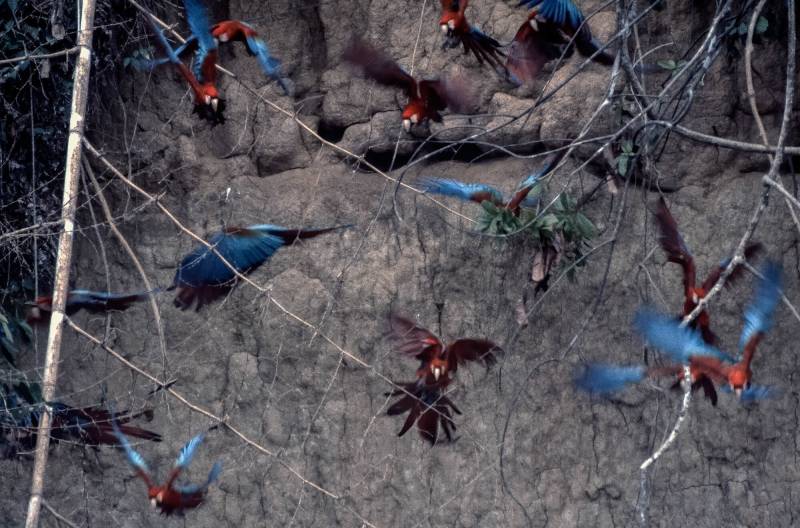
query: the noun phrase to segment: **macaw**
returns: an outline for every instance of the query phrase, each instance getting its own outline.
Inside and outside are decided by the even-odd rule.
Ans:
[[[592,394],[605,395],[620,391],[629,385],[639,383],[645,379],[668,377],[676,380],[671,388],[675,389],[679,388],[683,380],[683,368],[679,365],[671,365],[660,367],[647,367],[640,365],[632,365],[628,366],[611,364],[591,363],[582,367],[574,379],[576,387]],[[711,379],[701,370],[690,364],[692,380],[692,393],[702,387],[705,396],[716,407],[718,399],[716,389]]]
[[[193,72],[183,63],[153,19],[148,16],[149,21],[166,55],[169,62],[173,63],[192,88],[194,95],[194,112],[213,124],[224,123],[224,114],[225,102],[220,96],[216,83],[217,44],[215,40],[211,35],[205,9],[198,0],[184,0],[187,18],[195,42],[198,50],[194,61]],[[158,64],[158,60],[152,64]]]
[[[503,62],[505,55],[502,51],[500,43],[467,22],[465,13],[469,0],[440,0],[442,8],[442,14],[439,21],[440,28],[446,39],[442,46],[443,49],[452,49],[461,44],[465,53],[471,52],[481,65],[486,62],[497,70],[504,69]]]
[[[663,198],[660,198],[655,216],[660,230],[659,242],[667,255],[667,261],[681,265],[683,272],[684,299],[683,316],[690,314],[716,283],[729,262],[727,259],[711,271],[701,286],[697,286],[696,270],[694,261],[690,251],[680,233],[676,222],[668,208]],[[705,341],[712,345],[716,343],[716,337],[710,328],[710,317],[704,309],[691,324],[692,328],[699,328]],[[747,246],[744,253],[746,259],[750,259],[758,253],[762,248],[761,244],[755,243]],[[742,274],[742,266],[738,265],[729,276],[726,285],[732,284]]]
[[[392,59],[363,41],[355,40],[348,46],[343,55],[344,60],[358,68],[366,76],[381,84],[402,89],[410,99],[402,111],[402,124],[405,131],[409,132],[412,126],[431,120],[437,122],[442,122],[441,112],[448,107],[455,112],[467,111],[470,98],[466,84],[462,77],[418,81],[404,70]]]
[[[398,383],[404,389],[397,389],[386,396],[403,396],[387,410],[387,415],[394,416],[410,411],[409,415],[397,436],[402,436],[416,423],[420,436],[433,445],[439,440],[439,425],[444,432],[448,442],[453,440],[453,434],[456,429],[452,413],[463,414],[444,393],[444,389],[438,384],[431,386],[418,382]]]
[[[390,318],[390,333],[395,343],[397,352],[420,360],[420,366],[417,371],[417,379],[424,385],[429,387],[433,386],[446,387],[453,379],[459,365],[472,361],[481,361],[488,370],[497,362],[494,351],[502,352],[501,348],[489,340],[469,338],[456,340],[445,346],[441,340],[429,331],[417,325],[413,321],[393,313]]]
[[[422,190],[429,193],[458,198],[464,201],[472,201],[478,203],[489,201],[499,208],[509,209],[515,216],[519,216],[520,207],[534,207],[538,202],[538,198],[528,195],[543,177],[550,173],[558,164],[568,149],[564,149],[553,156],[541,170],[531,174],[519,184],[514,194],[508,199],[504,197],[502,193],[493,187],[485,184],[477,183],[470,184],[451,179],[433,178],[422,178],[421,183]]]
[[[580,9],[570,0],[522,0],[519,4],[533,9],[514,37],[507,57],[506,66],[514,81],[520,84],[532,81],[546,63],[561,56],[566,46],[566,54],[571,54],[573,42],[578,52],[587,57],[593,57],[594,61],[606,65],[612,65],[615,58],[606,50],[595,55],[601,46],[593,36]]]
[[[167,515],[174,513],[182,515],[185,509],[195,508],[204,501],[206,491],[213,482],[218,479],[222,469],[222,465],[220,461],[215,462],[204,483],[184,486],[174,486],[175,482],[182,471],[188,467],[198,447],[204,438],[204,434],[200,434],[192,438],[182,449],[165,483],[160,486],[155,484],[150,471],[146,463],[139,453],[134,450],[129,441],[112,419],[113,431],[124,450],[129,462],[134,468],[137,475],[146,483],[148,490],[148,497],[153,507],[160,509],[160,513]]]
[[[322,234],[353,226],[347,225],[318,229],[294,229],[268,224],[261,224],[245,227],[230,227],[211,237],[209,243],[237,272],[246,275],[263,265],[277,250],[298,240],[312,238]],[[168,292],[177,289],[174,305],[183,310],[189,309],[196,301],[196,311],[215,300],[227,294],[237,284],[235,272],[216,254],[208,247],[203,245],[197,247],[182,259]]]
[[[65,310],[66,315],[71,316],[83,308],[91,313],[102,313],[110,311],[125,311],[136,302],[147,299],[149,294],[161,290],[124,294],[120,294],[82,290],[72,290],[68,293]],[[52,311],[52,296],[41,296],[36,298],[34,302],[29,304],[25,320],[30,324],[43,324],[49,322]]]
[[[769,262],[764,268],[763,279],[759,280],[754,298],[745,311],[745,322],[740,339],[738,356],[734,358],[706,343],[696,331],[682,327],[672,318],[658,314],[646,309],[639,312],[634,323],[639,331],[651,345],[665,353],[673,360],[682,364],[688,364],[693,371],[700,372],[735,393],[737,397],[745,401],[767,397],[772,391],[769,387],[753,386],[751,382],[752,375],[751,364],[756,348],[773,323],[774,312],[780,299],[781,269],[779,265]]]
[[[75,442],[89,446],[108,445],[118,445],[112,422],[118,422],[120,431],[129,436],[161,443],[161,434],[127,424],[132,420],[143,415],[152,420],[152,410],[147,410],[136,413],[125,411],[112,413],[104,408],[97,406],[75,408],[60,402],[53,402],[46,405],[51,408],[51,438],[58,440]],[[38,427],[39,419],[43,410],[40,406],[32,414],[32,429]]]

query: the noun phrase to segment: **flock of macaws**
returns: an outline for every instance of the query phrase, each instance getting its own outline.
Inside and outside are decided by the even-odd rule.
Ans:
[[[660,230],[660,243],[669,261],[682,265],[685,302],[680,317],[671,317],[643,307],[635,317],[635,328],[649,344],[663,353],[670,363],[661,366],[594,364],[584,365],[574,380],[577,387],[591,393],[607,395],[648,378],[671,377],[678,387],[683,381],[683,365],[689,365],[693,390],[701,388],[716,406],[717,387],[732,391],[745,402],[771,395],[774,389],[751,384],[753,353],[771,325],[780,294],[780,267],[768,262],[746,314],[737,357],[720,352],[705,309],[685,328],[680,323],[719,280],[728,262],[721,263],[699,287],[693,259],[664,200],[657,203],[656,220]],[[533,80],[547,62],[570,53],[572,49],[602,64],[612,64],[613,58],[593,37],[580,9],[570,0],[524,0],[519,3],[532,9],[506,52],[500,43],[470,24],[465,16],[469,0],[441,0],[442,13],[438,23],[445,38],[443,49],[462,46],[465,53],[472,53],[480,64],[488,64],[507,79],[520,84]],[[464,338],[447,343],[411,320],[393,313],[389,333],[398,354],[421,361],[414,381],[395,383],[396,389],[386,395],[400,398],[388,408],[387,415],[409,414],[399,432],[400,437],[416,424],[420,436],[432,444],[445,440],[454,441],[454,414],[462,414],[446,393],[459,367],[477,361],[489,369],[502,349],[488,339]],[[190,252],[180,262],[168,291],[175,291],[174,305],[181,310],[201,308],[227,295],[243,277],[262,266],[280,247],[352,226],[347,225],[317,229],[293,229],[266,224],[227,228]],[[73,408],[59,402],[49,403],[53,418],[52,438],[93,446],[120,445],[133,469],[146,484],[149,501],[164,514],[179,513],[202,504],[207,488],[219,477],[222,465],[216,461],[203,484],[180,486],[175,483],[192,458],[205,435],[196,435],[183,448],[164,484],[158,486],[142,456],[133,449],[128,437],[160,442],[161,435],[129,424],[142,415],[152,418],[152,411],[142,413],[118,412],[101,407]],[[183,0],[192,36],[175,50],[152,18],[148,18],[166,57],[137,64],[141,68],[152,69],[164,64],[173,64],[192,88],[196,113],[214,124],[224,122],[224,101],[217,86],[218,44],[241,40],[267,76],[276,81],[287,95],[292,93],[291,81],[282,75],[280,62],[271,56],[267,46],[250,25],[236,20],[225,20],[211,26],[201,0]],[[343,59],[375,82],[404,90],[409,100],[402,112],[402,125],[406,131],[427,121],[441,121],[444,109],[462,112],[469,108],[469,86],[462,76],[430,80],[416,80],[387,55],[364,41],[354,40],[344,52]],[[480,203],[487,201],[518,216],[521,208],[535,206],[537,197],[528,195],[537,183],[560,163],[564,150],[547,161],[544,167],[521,182],[509,197],[491,186],[438,178],[422,179],[420,188],[429,193]],[[83,310],[93,313],[123,310],[163,290],[123,294],[73,290],[68,294],[66,315]],[[47,323],[52,312],[51,297],[39,297],[28,307],[28,323]],[[749,259],[761,249],[758,244],[746,247],[745,256]],[[184,64],[182,56],[193,53],[191,67]],[[742,273],[739,265],[728,278],[729,282]],[[33,430],[38,424],[36,413],[28,427]]]

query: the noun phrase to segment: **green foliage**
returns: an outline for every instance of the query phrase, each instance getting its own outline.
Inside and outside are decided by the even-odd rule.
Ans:
[[[478,221],[479,229],[484,232],[499,235],[509,235],[518,232],[522,226],[520,219],[512,214],[512,212],[504,208],[499,208],[489,201],[485,201],[481,203],[483,209],[483,213]]]
[[[621,146],[622,152],[616,159],[617,171],[620,176],[625,177],[629,171],[630,161],[636,154],[633,145],[630,141],[627,140],[622,142]]]

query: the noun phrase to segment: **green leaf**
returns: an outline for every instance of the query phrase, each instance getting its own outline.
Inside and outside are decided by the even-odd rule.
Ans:
[[[497,215],[498,211],[497,207],[491,201],[485,200],[481,202],[481,205],[486,212],[492,215]]]
[[[628,170],[629,162],[629,155],[620,155],[617,159],[617,171],[620,176],[626,176]]]
[[[622,151],[626,154],[631,155],[634,153],[634,150],[632,142],[628,140],[626,140],[622,143],[621,147]]]
[[[677,65],[676,61],[672,59],[667,59],[669,60],[661,60],[657,61],[657,65],[661,67],[662,69],[670,71],[674,71],[677,67]]]

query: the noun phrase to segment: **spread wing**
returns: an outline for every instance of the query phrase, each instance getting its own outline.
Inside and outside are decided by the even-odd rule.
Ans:
[[[211,33],[210,26],[205,8],[199,0],[184,0],[184,4],[188,23],[193,36],[196,38],[198,45],[194,64],[195,66],[195,76],[207,83],[214,83],[216,78],[216,72],[217,44]]]
[[[454,360],[459,364],[465,364],[466,362],[477,361],[482,362],[487,369],[494,365],[497,361],[494,352],[502,352],[501,348],[491,341],[482,339],[460,339],[448,345],[448,359]]]
[[[584,17],[579,8],[570,0],[521,0],[518,5],[530,8],[537,8],[537,12],[544,18],[557,24],[567,29],[576,30],[584,21]]]
[[[739,347],[743,354],[743,361],[749,366],[758,343],[763,336],[772,326],[774,312],[780,299],[781,279],[782,271],[780,265],[770,261],[765,266],[763,273],[763,279],[759,280],[753,300],[745,312],[745,321],[740,340]]]
[[[112,417],[112,427],[114,435],[117,439],[125,452],[128,461],[134,468],[136,472],[149,488],[154,486],[149,468],[144,460],[138,452],[134,450],[126,436],[120,430],[115,420]],[[110,414],[113,416],[113,412]]]
[[[634,323],[636,329],[650,345],[663,352],[674,361],[681,364],[688,364],[691,358],[698,356],[707,356],[731,363],[736,363],[733,358],[714,347],[705,343],[698,332],[687,327],[681,327],[679,321],[672,317],[661,314],[650,308],[642,308],[637,312]]]
[[[468,84],[466,80],[463,76],[458,75],[438,80],[423,80],[418,83],[420,93],[429,108],[439,111],[449,108],[454,112],[460,113],[464,113],[469,111],[473,105],[471,92]]]
[[[141,292],[126,294],[119,294],[103,292],[97,292],[86,290],[73,290],[69,292],[67,303],[67,313],[73,312],[79,309],[85,309],[91,312],[104,312],[110,310],[117,310],[121,311],[125,310],[136,302],[147,299],[150,292]],[[160,291],[154,289],[153,293]]]
[[[703,283],[702,288],[707,292],[716,284],[725,268],[729,265],[731,259],[726,259],[721,262],[719,266],[713,269]],[[747,246],[744,252],[745,259],[749,261],[764,248],[760,243],[755,243]],[[733,270],[726,280],[725,286],[730,286],[743,275],[743,265],[738,265]]]
[[[584,391],[594,394],[608,394],[621,390],[629,385],[641,382],[646,377],[646,368],[642,366],[623,366],[607,364],[591,363],[581,367],[573,380],[576,387]]]
[[[402,89],[411,97],[417,97],[417,82],[391,58],[362,40],[356,39],[346,49],[343,54],[343,60],[356,67],[367,77],[372,79],[380,84]]]
[[[426,329],[419,326],[411,320],[393,313],[390,317],[390,334],[396,343],[395,347],[398,352],[405,355],[412,356],[423,361],[428,361],[438,354],[442,350],[443,346],[439,338]]]
[[[280,61],[272,56],[265,42],[260,38],[254,35],[246,35],[246,44],[249,50],[255,55],[265,74],[277,82],[281,87],[286,95],[291,95],[291,90],[289,85],[282,75],[281,70],[281,65]]]
[[[489,201],[493,203],[497,206],[503,206],[505,202],[504,198],[500,192],[493,187],[485,184],[475,183],[465,183],[450,179],[436,178],[424,178],[420,180],[421,185],[421,189],[428,193],[457,198],[466,201],[472,201],[479,203],[485,201]]]
[[[539,183],[541,179],[551,172],[558,164],[564,156],[568,149],[564,149],[558,152],[549,159],[543,168],[536,172],[529,175],[517,188],[517,190],[507,205],[508,209],[514,211],[519,205],[534,206],[538,201],[538,197],[530,194]]]
[[[208,487],[219,478],[222,470],[222,463],[217,460],[212,467],[205,482],[201,484],[193,484],[180,486],[176,486],[175,488],[180,494],[188,495],[205,492]]]
[[[684,291],[688,292],[689,288],[693,288],[696,283],[696,273],[694,261],[690,251],[683,239],[678,230],[677,224],[662,197],[659,201],[656,214],[656,218],[660,231],[659,241],[663,249],[667,255],[668,261],[681,265],[684,276]]]

